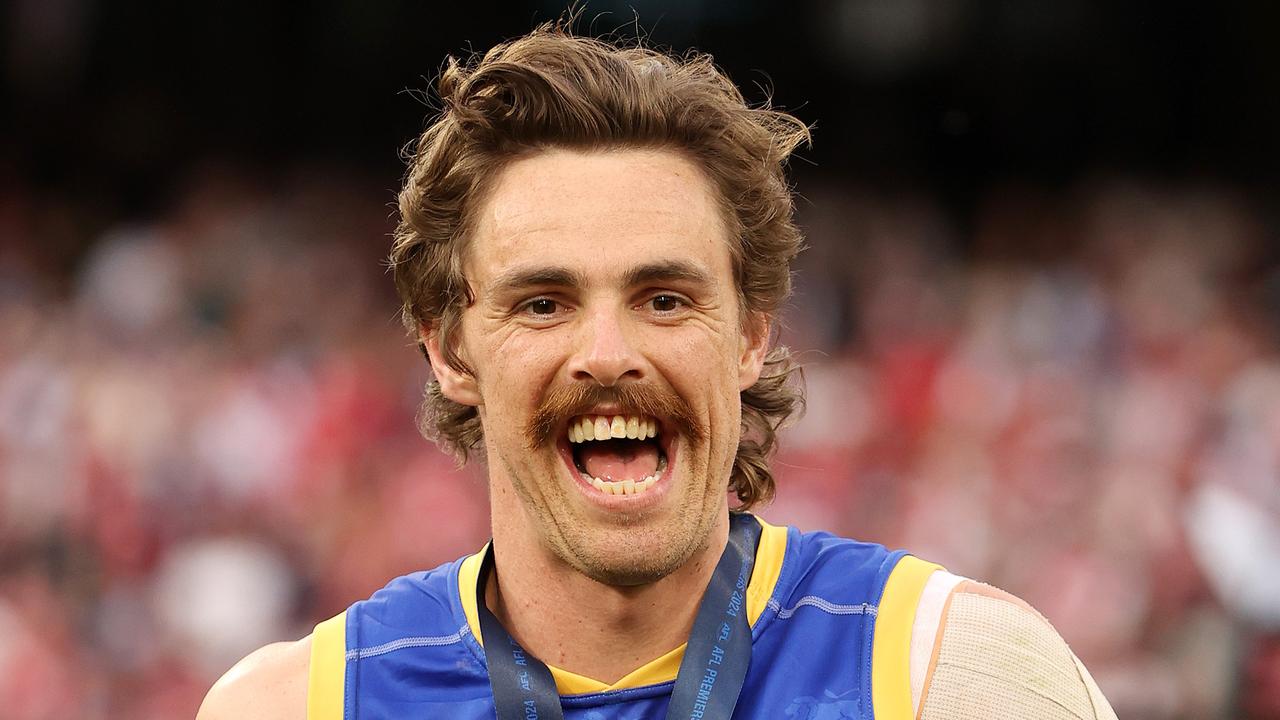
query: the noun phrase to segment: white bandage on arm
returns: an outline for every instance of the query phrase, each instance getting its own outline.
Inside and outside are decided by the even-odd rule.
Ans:
[[[917,720],[993,720],[1035,718],[1054,720],[1115,720],[1115,715],[1089,674],[1050,624],[1025,602],[1003,591],[939,571],[926,584],[913,626],[910,661],[913,708]]]
[[[928,674],[939,627],[942,623],[942,614],[955,587],[967,579],[942,570],[936,570],[929,578],[922,592],[913,623],[909,659],[909,669],[912,697],[912,707],[917,716],[925,681]]]

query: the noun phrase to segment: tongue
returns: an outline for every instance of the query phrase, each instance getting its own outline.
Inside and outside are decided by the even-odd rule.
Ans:
[[[655,473],[660,457],[655,443],[633,440],[607,440],[588,443],[579,451],[579,459],[584,469],[594,478],[616,481],[627,479],[640,480]]]

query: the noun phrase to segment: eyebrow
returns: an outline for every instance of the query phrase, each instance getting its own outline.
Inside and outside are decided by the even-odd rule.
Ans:
[[[519,268],[500,275],[493,284],[493,288],[499,293],[517,291],[534,287],[553,286],[565,287],[582,286],[586,285],[586,277],[582,274],[564,267],[554,266],[547,267]]]
[[[545,266],[529,268],[519,268],[500,275],[492,285],[496,293],[508,293],[536,287],[584,287],[588,284],[585,274],[560,266]],[[658,282],[684,281],[706,286],[713,284],[711,276],[699,267],[684,261],[669,260],[652,263],[647,263],[630,269],[623,275],[623,287],[631,287]]]
[[[661,262],[645,264],[631,269],[624,275],[624,286],[628,287],[659,282],[670,282],[677,281],[690,282],[704,286],[709,286],[713,284],[711,276],[704,270],[692,264],[682,261],[669,260]]]

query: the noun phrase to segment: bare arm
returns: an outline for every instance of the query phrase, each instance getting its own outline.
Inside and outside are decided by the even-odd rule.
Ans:
[[[215,683],[206,696],[197,715],[197,720],[307,720],[307,694],[311,644],[311,635],[295,642],[285,642],[268,645],[248,655],[229,670]]]

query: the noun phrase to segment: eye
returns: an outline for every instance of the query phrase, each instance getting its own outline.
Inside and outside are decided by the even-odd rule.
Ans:
[[[671,294],[659,294],[652,297],[648,302],[655,311],[659,313],[671,313],[679,310],[685,303],[682,298]]]
[[[549,316],[555,314],[559,308],[558,303],[550,298],[537,298],[530,301],[524,305],[524,309],[528,314],[538,316]]]

